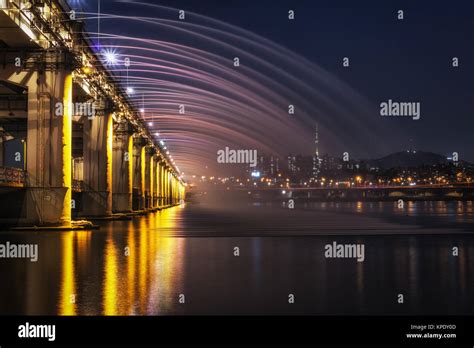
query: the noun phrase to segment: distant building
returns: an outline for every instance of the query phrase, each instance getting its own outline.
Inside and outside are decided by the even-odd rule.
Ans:
[[[287,158],[287,168],[289,173],[295,173],[297,171],[296,162],[296,157],[292,155],[289,155]]]
[[[319,128],[318,124],[316,124],[315,131],[315,140],[314,138],[315,146],[315,153],[312,159],[312,177],[315,181],[318,178],[321,170],[321,159],[319,153]]]

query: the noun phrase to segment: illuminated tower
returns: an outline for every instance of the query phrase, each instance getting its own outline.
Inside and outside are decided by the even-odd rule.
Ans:
[[[321,162],[319,154],[319,128],[318,123],[316,123],[315,130],[315,139],[314,137],[315,145],[315,153],[313,157],[313,178],[315,181],[318,177],[320,172],[320,166]]]

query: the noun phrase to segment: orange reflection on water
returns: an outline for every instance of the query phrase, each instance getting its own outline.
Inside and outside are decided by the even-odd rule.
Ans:
[[[174,292],[176,283],[181,281],[184,259],[183,248],[184,240],[160,236],[162,231],[161,226],[166,226],[167,231],[176,229],[175,221],[180,209],[173,208],[168,210],[148,215],[145,219],[141,217],[136,225],[129,223],[126,231],[116,231],[112,229],[108,230],[104,253],[103,308],[103,315],[112,315],[159,314],[163,308],[168,308],[176,304],[178,295]],[[116,233],[126,233],[126,238],[120,243],[121,238],[117,238]]]
[[[62,264],[61,281],[59,299],[59,315],[77,315],[77,282],[75,269],[76,269],[75,255],[76,243],[78,256],[83,255],[90,241],[90,232],[82,232],[68,232],[63,234],[62,239],[62,251],[63,249]]]
[[[104,274],[103,297],[103,315],[118,315],[117,309],[118,275],[117,252],[112,234],[114,232],[109,231],[106,243],[105,251]]]
[[[135,283],[136,267],[136,251],[135,233],[136,233],[134,229],[130,229],[128,232],[126,251],[127,255],[127,301],[126,305],[130,310],[130,314],[135,314],[135,299],[136,293],[135,289],[136,285]]]
[[[145,308],[147,294],[146,287],[146,282],[148,269],[147,264],[148,247],[147,238],[147,225],[145,219],[141,219],[139,225],[139,243],[135,250],[130,251],[138,255],[138,268],[137,272],[138,282],[136,278],[129,278],[128,281],[132,283],[137,282],[138,284],[138,293],[139,297],[138,300],[139,312],[142,314]]]
[[[185,291],[181,288],[177,288],[177,285],[182,284],[184,272],[184,246],[185,240],[181,238],[165,237],[162,236],[163,232],[168,235],[171,229],[175,232],[179,229],[179,216],[181,212],[180,208],[161,211],[156,217],[155,227],[157,232],[154,239],[156,243],[159,253],[154,263],[154,267],[160,276],[152,279],[151,289],[155,290],[160,289],[162,290],[157,292],[156,306],[162,310],[170,311],[168,310],[177,303],[179,294]]]

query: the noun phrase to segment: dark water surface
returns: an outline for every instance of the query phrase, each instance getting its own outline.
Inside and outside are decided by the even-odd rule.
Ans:
[[[101,230],[74,232],[0,232],[0,243],[38,243],[39,257],[37,262],[21,259],[0,259],[0,314],[55,315],[103,315],[241,314],[474,314],[474,202],[410,202],[402,212],[392,203],[357,203],[316,203],[292,210],[263,203],[245,206],[207,205],[189,204],[125,221],[101,222]],[[358,262],[354,259],[329,259],[324,256],[325,245],[334,241],[341,243],[357,243],[365,245],[365,262]],[[288,304],[288,294],[295,295],[295,304]],[[397,302],[398,294],[404,294],[404,305]],[[459,256],[453,256],[453,247],[459,247]],[[234,247],[239,247],[240,256],[234,256]],[[180,294],[184,295],[185,304],[179,302]]]

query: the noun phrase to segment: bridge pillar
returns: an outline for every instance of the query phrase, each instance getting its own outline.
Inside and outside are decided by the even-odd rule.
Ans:
[[[160,206],[159,200],[158,198],[160,194],[160,157],[157,155],[155,155],[153,164],[154,166],[153,193],[154,191],[153,202],[153,208],[159,208]]]
[[[175,175],[173,181],[174,181],[173,190],[174,198],[174,202],[176,205],[179,201],[179,196],[178,181],[176,177]]]
[[[171,175],[171,190],[172,204],[175,204],[176,202],[176,198],[175,181],[175,177],[172,172]]]
[[[166,164],[163,158],[161,158],[160,165],[160,206],[162,207],[166,205],[165,196],[166,196],[165,187],[165,180],[164,182]]]
[[[144,183],[142,176],[142,162],[144,162],[145,141],[141,136],[137,135],[134,137],[133,150],[133,171],[134,193],[134,210],[141,210],[145,209],[145,194],[144,189],[142,186],[142,182]]]
[[[171,195],[170,178],[170,172],[169,168],[166,168],[165,184],[166,186],[166,204],[169,205],[171,204]]]
[[[113,211],[118,213],[131,212],[132,210],[133,174],[133,140],[131,127],[127,122],[117,123],[116,131],[114,135],[113,152],[113,163],[112,167],[113,171],[113,176],[112,180],[113,184],[112,192],[113,206]]]
[[[177,178],[175,177],[174,181],[174,185],[175,193],[174,192],[175,200],[175,204],[178,204],[179,202],[179,183]]]
[[[168,188],[169,194],[169,203],[170,205],[173,204],[173,195],[172,178],[173,178],[172,174],[171,169],[169,169],[168,174],[168,184],[169,190]]]
[[[152,149],[150,149],[149,160],[149,179],[150,183],[149,186],[149,208],[152,209],[154,208],[154,204],[155,186],[155,156]]]
[[[72,100],[72,75],[70,71],[64,70],[53,71],[32,72],[28,81],[28,111],[26,185],[27,189],[26,214],[28,224],[44,226],[58,226],[71,227],[72,175],[72,111],[70,107]],[[56,115],[54,113],[57,103],[63,104],[63,113]]]
[[[180,183],[180,202],[183,201],[183,203],[186,199],[186,188],[184,184],[182,183]]]
[[[164,164],[163,169],[162,181],[163,183],[163,205],[166,206],[168,205],[168,195],[167,176],[167,168],[166,164]]]
[[[160,157],[158,161],[157,168],[158,188],[158,204],[157,202],[158,207],[163,207],[164,203],[163,202],[163,161],[161,157]]]
[[[112,165],[113,143],[113,120],[112,115],[106,113],[104,116],[96,116],[90,119],[85,118],[84,123],[84,141],[83,145],[84,155],[84,176],[83,199],[83,214],[86,216],[106,216],[112,214]]]
[[[170,184],[171,194],[171,204],[175,204],[175,179],[173,173],[170,174],[170,178],[171,186]]]
[[[145,150],[145,173],[144,177],[145,189],[145,209],[152,209],[153,185],[153,160],[154,150],[148,145]]]
[[[155,174],[155,204],[156,208],[160,208],[161,204],[160,203],[160,194],[161,196],[160,187],[160,171],[161,159],[159,154],[157,154],[155,160],[156,167]]]

